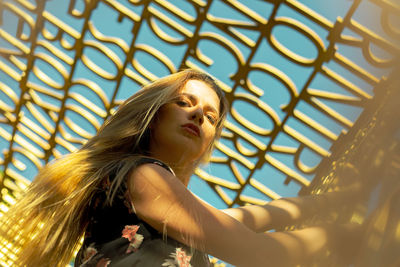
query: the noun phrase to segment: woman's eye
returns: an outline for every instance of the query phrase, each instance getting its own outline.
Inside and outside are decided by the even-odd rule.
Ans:
[[[183,100],[177,100],[177,102],[176,103],[180,106],[189,106],[189,103],[187,101]]]
[[[213,125],[216,123],[216,119],[211,115],[207,115],[208,120],[212,123],[210,124],[214,124]]]

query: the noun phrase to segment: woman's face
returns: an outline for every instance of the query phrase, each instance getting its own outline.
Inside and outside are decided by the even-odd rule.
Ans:
[[[185,160],[190,160],[195,161],[201,158],[215,137],[217,123],[219,116],[220,101],[215,91],[205,83],[199,80],[188,80],[177,96],[171,102],[166,104],[159,110],[157,118],[151,126],[152,138],[151,137],[150,148],[151,152],[161,153],[165,155],[165,152],[169,154],[170,159],[184,157]]]

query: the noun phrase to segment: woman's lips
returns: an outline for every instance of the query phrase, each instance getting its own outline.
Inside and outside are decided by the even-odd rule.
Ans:
[[[182,125],[183,128],[190,133],[196,136],[200,136],[200,130],[196,125],[190,123]]]

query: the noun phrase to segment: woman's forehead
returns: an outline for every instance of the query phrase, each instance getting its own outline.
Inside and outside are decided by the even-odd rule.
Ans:
[[[215,108],[218,112],[220,104],[220,100],[217,94],[214,89],[204,82],[199,80],[188,80],[183,87],[179,93],[195,97],[196,99],[200,101],[208,104]]]

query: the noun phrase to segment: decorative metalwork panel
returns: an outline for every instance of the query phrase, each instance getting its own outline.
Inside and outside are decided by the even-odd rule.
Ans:
[[[325,223],[345,224],[350,222],[362,225],[364,229],[358,252],[354,253],[351,265],[356,267],[373,266],[396,266],[400,259],[400,255],[397,252],[400,247],[400,237],[396,232],[400,227],[400,211],[397,207],[400,196],[400,115],[397,108],[400,101],[400,68],[388,80],[385,86],[385,90],[376,94],[371,104],[366,108],[344,140],[335,143],[332,148],[333,151],[329,163],[319,167],[319,171],[310,186],[302,189],[301,194],[314,194],[318,192],[343,191],[353,187],[351,200],[340,204],[334,209],[327,212],[321,211],[315,214],[296,228],[300,228]],[[349,262],[344,261],[342,255],[334,250],[315,258],[313,263],[306,266],[349,266]],[[353,188],[362,185],[358,190]]]
[[[394,56],[400,50],[396,44],[400,37],[399,25],[396,19],[400,6],[392,0],[335,1],[324,6],[318,1],[282,0],[278,1],[198,0],[153,0],[74,0],[68,1],[48,0],[1,0],[0,5],[0,140],[2,177],[0,185],[3,203],[1,210],[5,211],[19,193],[33,178],[38,169],[52,159],[75,150],[94,134],[103,122],[123,100],[149,81],[187,67],[205,70],[218,78],[232,107],[225,128],[209,166],[197,170],[190,185],[192,191],[207,201],[220,208],[253,203],[260,203],[283,196],[296,195],[300,189],[309,186],[321,163],[329,159],[332,144],[336,142],[352,127],[358,116],[378,91],[384,90],[385,77],[390,73]]]

